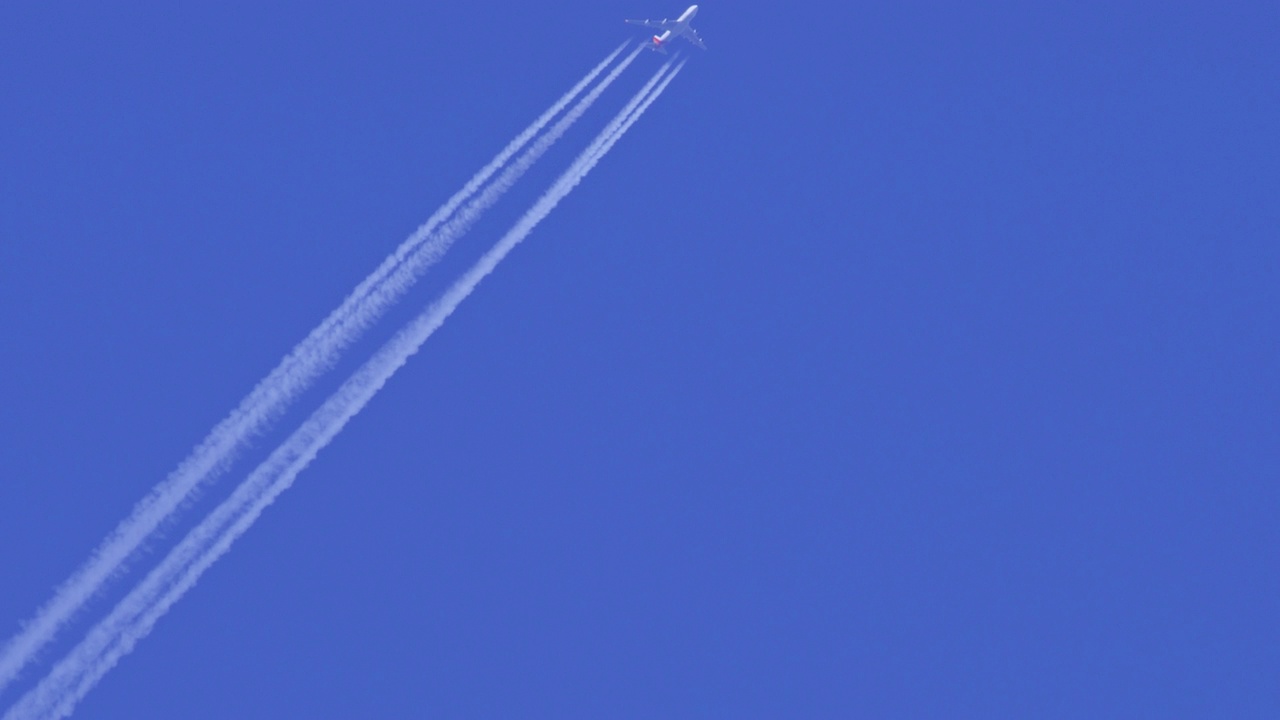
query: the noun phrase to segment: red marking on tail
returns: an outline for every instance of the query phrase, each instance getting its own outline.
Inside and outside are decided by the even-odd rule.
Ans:
[[[662,44],[662,39],[661,41],[660,37],[655,35],[653,38],[653,44],[656,48]]]

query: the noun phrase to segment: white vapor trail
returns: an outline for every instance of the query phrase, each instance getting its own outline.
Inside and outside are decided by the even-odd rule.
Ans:
[[[436,232],[411,255],[404,260],[394,273],[371,292],[367,301],[367,313],[374,317],[379,316],[408,291],[425,270],[442,256],[457,238],[463,235],[485,211],[493,205],[592,105],[598,98],[635,59],[645,46],[637,47],[621,61],[586,95],[515,161],[505,168],[500,176]]]
[[[510,167],[509,162],[615,60],[628,44],[624,42],[512,141],[428,219],[347,296],[344,301],[279,363],[165,480],[155,486],[91,554],[89,559],[55,590],[54,594],[0,651],[0,692],[16,677],[135,552],[143,542],[211,480],[224,472],[247,442],[277,418],[291,402],[335,362],[340,353],[385,312],[448,247],[557,140],[621,71],[617,68]],[[505,167],[503,174],[477,198],[472,198],[494,174]],[[623,68],[635,57],[634,53],[624,61]]]
[[[4,720],[28,720],[66,717],[99,680],[152,629],[156,622],[168,611],[259,517],[324,448],[447,319],[485,277],[570,193],[662,92],[684,65],[672,69],[670,60],[660,68],[549,189],[491,249],[438,299],[386,344],[352,376],[205,519],[182,540],[87,636],[32,690],[4,715]]]

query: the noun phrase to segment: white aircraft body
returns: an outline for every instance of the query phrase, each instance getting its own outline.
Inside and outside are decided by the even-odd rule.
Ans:
[[[626,20],[627,23],[643,26],[661,31],[659,35],[654,35],[649,46],[651,49],[665,54],[667,42],[676,37],[682,37],[699,48],[705,50],[705,46],[695,30],[691,26],[691,22],[698,10],[698,5],[692,5],[675,20],[664,19],[660,21],[644,20]]]

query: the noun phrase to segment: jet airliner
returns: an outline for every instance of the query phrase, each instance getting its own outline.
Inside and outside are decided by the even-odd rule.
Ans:
[[[691,26],[691,22],[698,10],[698,5],[692,5],[675,20],[664,19],[660,21],[644,20],[625,20],[629,23],[659,30],[660,34],[654,35],[649,45],[651,49],[665,54],[668,41],[676,37],[682,37],[701,49],[706,50],[705,46],[695,30]]]

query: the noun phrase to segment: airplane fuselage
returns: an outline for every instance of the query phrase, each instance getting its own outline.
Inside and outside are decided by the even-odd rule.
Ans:
[[[659,31],[652,38],[649,44],[650,49],[660,52],[665,53],[667,44],[673,39],[682,37],[699,48],[705,49],[705,46],[691,24],[698,11],[698,5],[691,5],[675,20],[665,19],[660,21],[646,20],[626,20],[627,23],[644,26]]]
[[[675,25],[671,28],[660,34],[653,37],[653,42],[654,46],[660,46],[664,44],[674,36],[678,36],[684,33],[689,26],[698,9],[698,5],[691,5],[674,21]]]

